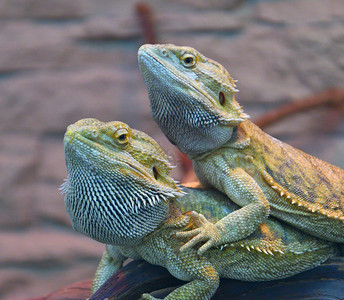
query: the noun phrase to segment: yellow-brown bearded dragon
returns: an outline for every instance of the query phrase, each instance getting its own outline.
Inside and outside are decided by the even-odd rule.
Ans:
[[[93,282],[93,292],[120,267],[126,258],[143,259],[150,263],[163,266],[174,276],[189,283],[183,285],[168,295],[165,299],[210,299],[218,287],[220,277],[232,278],[249,281],[260,281],[284,278],[314,267],[339,252],[336,244],[313,237],[275,219],[269,218],[256,229],[250,237],[218,248],[213,248],[200,257],[194,249],[189,249],[183,252],[178,251],[183,242],[174,235],[180,231],[186,231],[199,226],[204,222],[216,222],[239,208],[223,194],[215,190],[207,190],[179,187],[170,176],[170,167],[167,156],[155,141],[147,135],[121,122],[104,123],[94,119],[83,119],[68,127],[64,139],[68,178],[62,187],[65,197],[65,204],[74,228],[89,237],[107,245]],[[143,299],[155,299],[148,294],[144,294]]]
[[[206,57],[193,48],[167,45],[144,45],[139,49],[138,56],[141,72],[149,94],[153,117],[169,140],[192,159],[195,171],[201,182],[206,186],[211,186],[225,193],[228,197],[242,208],[218,221],[215,225],[210,223],[187,233],[181,233],[176,236],[191,238],[182,250],[192,247],[200,242],[205,242],[199,249],[199,255],[214,246],[237,241],[250,235],[270,214],[308,233],[320,238],[341,243],[344,243],[344,171],[339,168],[296,149],[266,134],[250,121],[235,99],[236,83],[222,65]]]

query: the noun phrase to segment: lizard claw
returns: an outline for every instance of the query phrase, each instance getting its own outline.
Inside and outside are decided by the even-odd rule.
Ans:
[[[193,220],[193,223],[196,228],[189,231],[179,232],[174,235],[178,238],[190,238],[190,240],[181,247],[180,250],[182,252],[193,247],[197,244],[201,242],[205,242],[205,244],[201,246],[198,250],[197,254],[201,255],[209,249],[214,246],[220,244],[221,236],[221,232],[216,226],[216,225],[208,221],[203,215],[194,211],[189,213],[189,214]]]

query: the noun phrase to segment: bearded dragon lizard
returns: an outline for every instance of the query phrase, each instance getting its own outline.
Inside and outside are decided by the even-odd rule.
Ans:
[[[250,235],[270,214],[316,237],[340,243],[344,243],[344,171],[339,168],[296,149],[266,134],[250,121],[234,98],[237,92],[236,83],[222,65],[206,57],[193,48],[167,45],[142,45],[138,52],[140,69],[149,94],[153,117],[169,140],[192,159],[195,172],[203,185],[213,187],[225,193],[228,197],[242,208],[220,220],[215,224],[208,224],[189,232],[176,235],[191,238],[182,251],[203,242],[197,253],[202,254],[211,247],[240,240]]]
[[[180,230],[186,231],[199,226],[203,223],[215,222],[239,208],[223,194],[215,190],[192,189],[178,186],[170,176],[170,167],[167,156],[155,141],[147,135],[121,122],[104,123],[94,119],[83,119],[68,127],[64,137],[65,153],[68,177],[62,188],[65,198],[65,205],[74,229],[97,241],[107,245],[93,282],[93,292],[120,267],[126,258],[143,259],[150,263],[164,266],[175,277],[190,282],[178,288],[167,296],[166,299],[210,299],[218,287],[220,277],[226,277],[249,281],[260,281],[284,278],[314,267],[338,253],[336,244],[313,237],[277,220],[270,218],[260,225],[249,238],[217,248],[213,248],[200,257],[193,248],[180,253],[182,241],[174,236]],[[144,294],[143,299],[155,299],[148,294]]]

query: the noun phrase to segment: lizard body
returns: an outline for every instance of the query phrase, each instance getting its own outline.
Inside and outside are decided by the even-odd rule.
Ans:
[[[339,168],[296,149],[266,134],[250,121],[235,99],[236,83],[222,65],[204,56],[193,48],[170,45],[143,45],[138,53],[141,72],[149,94],[153,117],[169,140],[176,145],[192,159],[196,174],[204,185],[213,187],[227,194],[229,198],[243,208],[217,222],[212,228],[199,228],[193,232],[177,236],[194,237],[182,250],[193,246],[202,240],[205,244],[199,249],[199,253],[203,253],[212,246],[239,240],[249,235],[271,214],[310,234],[327,240],[344,243],[344,171]]]
[[[215,292],[219,284],[219,278],[224,277],[250,281],[258,281],[284,278],[314,267],[338,253],[337,246],[333,243],[313,237],[275,219],[270,218],[260,225],[248,238],[217,248],[211,249],[201,256],[193,248],[180,252],[183,241],[174,237],[176,233],[199,227],[201,223],[205,225],[214,223],[237,210],[238,206],[227,199],[227,196],[216,190],[207,190],[179,187],[170,176],[170,167],[167,157],[155,141],[143,133],[120,122],[103,123],[94,119],[84,119],[68,127],[64,139],[68,178],[62,188],[65,195],[65,204],[74,228],[84,234],[107,245],[93,282],[93,292],[120,267],[126,258],[143,259],[150,263],[166,267],[173,276],[189,282],[169,294],[165,299],[209,299]],[[153,299],[150,295],[146,294],[142,298]]]

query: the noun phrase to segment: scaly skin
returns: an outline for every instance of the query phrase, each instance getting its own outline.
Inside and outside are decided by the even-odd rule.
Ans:
[[[105,252],[97,270],[93,283],[93,292],[120,267],[126,258],[143,259],[150,263],[166,267],[173,276],[190,282],[180,287],[168,295],[165,299],[209,299],[215,292],[219,284],[219,278],[224,277],[250,281],[272,280],[287,277],[314,267],[338,253],[337,246],[333,243],[318,239],[271,218],[259,226],[250,237],[218,248],[211,249],[200,257],[193,248],[180,253],[183,241],[174,237],[177,232],[210,225],[239,208],[223,194],[214,190],[204,190],[178,187],[170,175],[170,167],[166,155],[153,139],[121,122],[103,123],[94,119],[84,119],[68,127],[64,141],[68,178],[63,187],[65,195],[65,204],[74,228],[93,239],[107,244]],[[146,293],[143,299],[155,299]]]
[[[344,243],[344,171],[292,147],[266,134],[251,122],[233,97],[237,91],[235,83],[224,67],[189,47],[180,47],[173,45],[143,45],[138,53],[141,72],[149,93],[153,117],[169,140],[176,145],[192,159],[195,171],[201,182],[206,186],[211,186],[223,192],[242,208],[218,221],[214,226],[198,228],[192,232],[178,234],[179,237],[194,237],[181,250],[185,250],[201,242],[205,242],[199,249],[199,255],[211,247],[239,240],[248,236],[271,214],[308,233],[327,240]]]

